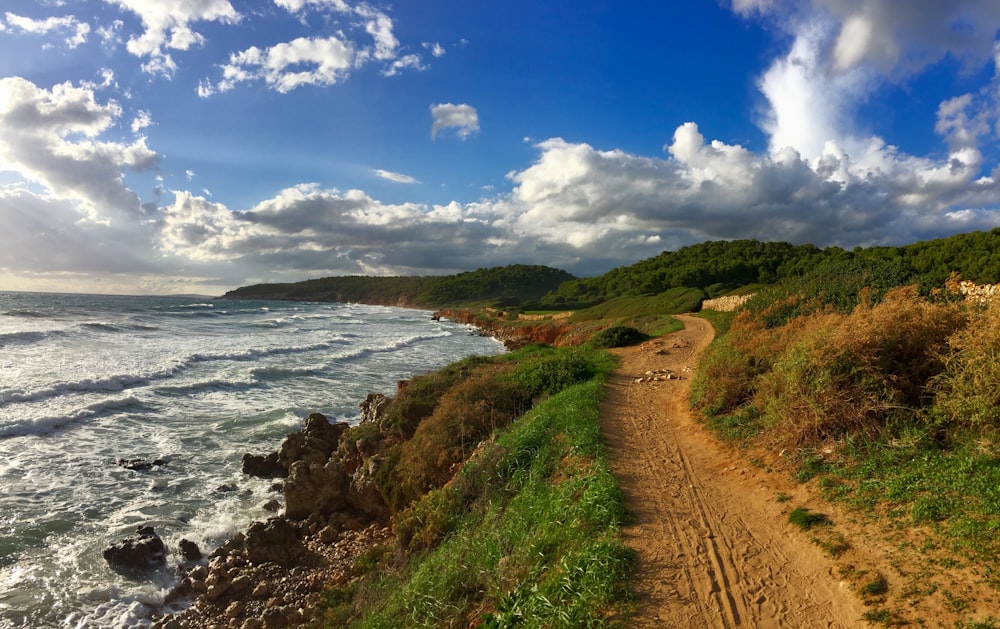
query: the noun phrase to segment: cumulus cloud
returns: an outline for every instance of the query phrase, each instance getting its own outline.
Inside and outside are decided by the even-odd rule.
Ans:
[[[792,46],[786,54],[776,60],[757,82],[768,104],[761,118],[761,126],[769,135],[772,155],[788,146],[813,159],[822,155],[827,142],[835,142],[849,152],[858,152],[877,138],[854,120],[856,109],[885,81],[903,81],[949,55],[975,68],[995,61],[997,54],[995,37],[1000,27],[1000,4],[990,0],[873,0],[865,3],[854,0],[804,0],[800,2],[776,3],[763,0],[733,0],[733,10],[744,15],[768,14],[792,35]],[[981,136],[983,116],[953,119],[940,124],[938,132],[958,142]],[[978,104],[980,110],[996,109],[995,95]],[[948,109],[958,103],[942,104],[942,118],[948,118]]]
[[[482,245],[496,231],[473,208],[456,205],[456,211],[413,203],[385,204],[358,190],[345,191],[323,190],[314,185],[302,185],[288,189],[244,212],[231,212],[223,206],[186,192],[176,192],[176,203],[164,209],[163,249],[179,256],[202,261],[240,261],[240,265],[256,269],[328,269],[335,263],[340,273],[421,272],[464,269],[468,263],[486,262],[494,249]]]
[[[330,86],[345,78],[354,65],[357,52],[350,43],[332,36],[325,38],[300,38],[265,49],[254,47],[231,55],[229,63],[222,66],[223,79],[214,86],[219,91],[228,91],[240,83],[263,80],[269,87],[284,94],[302,85]],[[212,94],[210,87],[203,95]]]
[[[193,24],[200,22],[236,23],[241,17],[227,0],[159,0],[155,3],[144,0],[104,0],[140,17],[145,31],[140,35],[131,37],[127,43],[127,50],[136,57],[148,59],[142,66],[145,72],[170,76],[176,71],[177,66],[169,51],[174,50],[183,51],[203,43],[205,37],[193,29]],[[107,39],[114,34],[109,31],[105,31]]]
[[[391,181],[395,183],[412,184],[420,183],[417,179],[411,176],[381,169],[377,169],[373,172],[379,177]]]
[[[919,71],[949,54],[976,64],[992,57],[996,34],[1000,26],[1000,4],[991,0],[875,0],[861,3],[854,0],[816,0],[816,4],[830,13],[840,25],[833,49],[835,68],[843,69],[867,62],[875,65],[881,72],[906,75]]]
[[[1000,188],[995,177],[977,177],[982,157],[974,150],[960,149],[939,160],[909,156],[884,145],[872,144],[856,161],[832,143],[818,160],[808,160],[790,148],[773,155],[758,155],[741,146],[706,139],[693,122],[678,127],[663,157],[649,157],[552,138],[537,144],[538,158],[529,166],[510,175],[513,191],[476,202],[439,205],[382,202],[359,190],[325,190],[314,184],[291,187],[245,211],[235,211],[188,192],[175,192],[176,203],[163,209],[160,246],[163,253],[201,263],[230,264],[262,274],[298,270],[301,274],[338,273],[438,273],[517,262],[552,264],[579,273],[600,272],[611,266],[705,239],[756,238],[844,246],[903,243],[943,233],[993,227],[1000,219]]]
[[[339,27],[335,34],[324,37],[302,37],[263,48],[255,46],[231,54],[228,63],[221,65],[222,78],[216,82],[205,78],[198,86],[198,94],[203,97],[230,90],[240,84],[261,81],[276,91],[285,93],[303,85],[330,86],[347,79],[351,71],[372,63],[381,64],[383,76],[394,76],[407,69],[425,70],[422,59],[418,54],[401,54],[399,41],[394,32],[394,21],[386,14],[365,3],[352,5],[342,0],[275,0],[276,5],[304,19],[306,11],[321,11],[333,16],[342,15],[352,20],[345,24],[336,23]]]
[[[872,144],[856,163],[832,143],[818,160],[809,161],[790,149],[768,156],[759,156],[739,146],[705,140],[693,122],[678,127],[665,159],[638,156],[619,151],[599,151],[586,144],[572,144],[556,139],[540,143],[541,155],[534,165],[511,176],[516,184],[513,197],[524,210],[512,223],[519,232],[552,241],[562,238],[578,247],[594,248],[606,244],[609,238],[646,235],[664,238],[685,234],[687,239],[756,237],[826,245],[891,244],[959,230],[992,227],[1000,218],[1000,188],[993,178],[976,178],[981,164],[979,153],[965,149],[938,160],[908,156],[883,145]]]
[[[124,171],[129,170],[144,170],[154,166],[159,158],[142,137],[130,143],[100,141],[99,136],[121,116],[121,107],[116,102],[98,103],[91,89],[64,83],[47,90],[19,77],[0,78],[0,169],[17,172],[27,179],[43,186],[56,198],[75,203],[89,220],[100,221],[142,212],[138,196],[124,184]]]
[[[54,32],[61,32],[66,34],[65,45],[71,49],[85,43],[90,31],[90,25],[85,22],[79,22],[75,16],[50,17],[43,20],[34,19],[17,15],[7,11],[5,15],[8,24],[13,28],[25,32],[37,34],[48,34]]]
[[[433,121],[431,131],[432,138],[436,137],[438,132],[448,129],[455,129],[459,138],[466,139],[480,130],[478,112],[474,107],[466,104],[457,104],[446,103],[431,105],[430,109]]]

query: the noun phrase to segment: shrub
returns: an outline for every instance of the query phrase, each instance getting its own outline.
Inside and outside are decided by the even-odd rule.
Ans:
[[[517,388],[502,378],[494,369],[472,375],[455,385],[442,397],[433,414],[421,423],[410,440],[401,444],[396,469],[392,472],[391,507],[398,512],[424,493],[442,485],[453,476],[455,466],[463,461],[471,454],[481,441],[497,429],[505,427],[529,407],[528,393]]]
[[[574,349],[541,351],[520,361],[517,365],[506,377],[506,383],[532,398],[545,394],[551,395],[567,387],[589,379],[595,375],[595,368],[592,357],[585,349],[573,348]]]
[[[975,427],[988,433],[995,441],[996,432],[1000,430],[1000,302],[994,302],[988,307],[973,313],[969,324],[949,336],[947,351],[942,354],[947,367],[934,382],[936,410],[951,424],[964,427]]]
[[[624,326],[613,326],[595,334],[591,339],[590,343],[593,347],[601,349],[607,349],[634,345],[642,342],[648,340],[649,336],[632,327]]]
[[[949,335],[964,320],[959,308],[949,304],[935,304],[918,297],[915,286],[891,290],[881,302],[871,306],[863,301],[850,314],[818,313],[798,318],[774,333],[786,333],[785,345],[769,369],[755,380],[757,405],[764,410],[766,424],[778,431],[780,441],[799,446],[813,445],[850,435],[861,435],[872,438],[897,431],[916,420],[927,401],[927,384],[945,367],[940,357]]]
[[[384,422],[394,434],[405,439],[411,438],[419,424],[433,413],[442,395],[461,379],[468,376],[477,366],[489,362],[488,358],[474,356],[445,367],[435,372],[415,377],[408,382],[406,387],[401,390],[386,410],[386,418]]]

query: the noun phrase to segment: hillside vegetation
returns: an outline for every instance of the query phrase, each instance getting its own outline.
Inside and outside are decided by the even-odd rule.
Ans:
[[[762,242],[755,240],[713,241],[664,252],[652,258],[612,270],[602,276],[568,281],[542,299],[542,304],[554,308],[579,308],[591,306],[617,298],[655,295],[681,287],[701,289],[709,297],[715,297],[737,288],[752,284],[770,284],[807,275],[821,267],[862,269],[870,267],[891,268],[896,275],[931,284],[941,285],[951,273],[956,272],[965,279],[981,283],[1000,282],[1000,228],[988,232],[978,232],[898,247],[859,248],[849,251],[836,247],[821,249],[812,245],[793,245],[782,242]]]
[[[537,626],[572,628],[606,626],[625,615],[628,607],[627,577],[632,558],[620,539],[619,528],[625,517],[622,495],[608,467],[598,425],[598,406],[603,382],[614,365],[609,355],[590,348],[557,349],[537,345],[496,358],[471,358],[415,379],[393,400],[379,424],[365,423],[352,428],[347,443],[380,440],[392,443],[379,458],[376,482],[392,506],[395,541],[372,550],[354,566],[352,579],[327,591],[323,627],[379,627],[406,627]]]
[[[995,588],[1000,588],[1000,346],[1000,301],[985,305],[964,301],[949,291],[916,282],[912,265],[905,256],[887,255],[880,260],[846,259],[825,261],[808,274],[779,283],[752,298],[703,357],[692,383],[692,404],[716,432],[776,466],[786,465],[800,481],[817,483],[828,499],[841,501],[882,522],[884,529],[907,533],[905,545],[916,535],[928,563],[920,573],[902,574],[903,590],[887,593],[885,607],[871,611],[869,619],[893,623],[911,622],[903,599],[938,595],[957,611],[971,604],[949,589],[949,569],[970,566]],[[940,246],[914,249],[922,255],[947,249]]]

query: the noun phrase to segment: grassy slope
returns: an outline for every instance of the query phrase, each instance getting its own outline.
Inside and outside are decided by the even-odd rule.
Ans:
[[[407,627],[465,627],[474,622],[499,627],[529,621],[528,626],[571,627],[613,626],[625,616],[628,605],[627,578],[632,558],[618,536],[625,514],[621,492],[609,470],[599,430],[598,407],[604,380],[614,366],[610,356],[602,351],[574,349],[559,352],[586,352],[595,373],[588,381],[568,387],[541,402],[479,450],[450,483],[427,494],[394,517],[400,539],[395,547],[376,550],[357,569],[362,576],[346,586],[327,592],[326,626],[398,627],[403,618]]]

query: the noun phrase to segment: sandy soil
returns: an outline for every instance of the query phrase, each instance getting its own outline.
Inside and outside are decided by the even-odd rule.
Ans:
[[[624,530],[625,542],[637,552],[637,568],[633,585],[637,595],[637,614],[629,626],[693,628],[724,627],[868,627],[861,619],[866,609],[822,549],[787,522],[788,505],[775,499],[784,488],[777,475],[748,465],[746,455],[726,448],[694,421],[687,405],[688,378],[699,354],[714,336],[709,322],[693,317],[680,317],[687,329],[635,347],[616,351],[622,362],[611,382],[602,407],[602,429],[608,441],[614,468],[625,492],[634,521]]]

